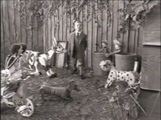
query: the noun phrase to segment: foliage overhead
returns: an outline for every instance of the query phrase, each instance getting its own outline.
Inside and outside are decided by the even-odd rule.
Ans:
[[[135,0],[125,0],[124,3],[124,8],[119,9],[118,11],[120,14],[120,28],[118,32],[118,37],[120,37],[120,33],[126,33],[127,30],[131,30],[136,29],[144,25],[145,18],[147,14],[148,13],[150,12],[152,8],[153,8],[157,5],[159,5],[160,1],[161,0],[137,0],[139,1]]]
[[[111,26],[110,25],[114,18],[112,17],[113,11],[113,5],[110,4],[110,0],[76,0],[78,1],[72,0],[54,0],[50,1],[38,0],[40,1],[34,0],[15,0],[14,2],[15,7],[20,13],[21,22],[24,27],[25,28],[29,30],[36,28],[40,28],[45,22],[49,18],[53,17],[57,20],[56,21],[54,26],[57,26],[53,29],[57,29],[58,28],[60,24],[60,20],[63,16],[65,13],[67,20],[66,18],[66,23],[68,30],[70,27],[69,19],[72,15],[74,19],[73,23],[76,20],[80,19],[79,17],[82,12],[83,21],[87,21],[88,22],[92,20],[92,18],[93,18],[99,29],[100,26],[101,28],[101,18],[100,13],[104,10],[105,10],[108,17],[107,18],[107,26]],[[144,24],[144,20],[146,15],[152,8],[160,3],[160,0],[121,0],[123,1],[118,1],[116,2],[120,2],[125,5],[124,6],[123,8],[118,9],[119,15],[120,24],[117,38],[118,37],[120,36],[120,33],[124,33],[128,30],[130,29],[134,29],[138,28]],[[31,16],[31,22],[27,24],[26,25],[26,16]],[[87,7],[87,13],[83,12],[85,7]],[[62,14],[58,13],[61,8],[62,10]]]

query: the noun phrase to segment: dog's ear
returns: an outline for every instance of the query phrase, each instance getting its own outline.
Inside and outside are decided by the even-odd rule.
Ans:
[[[105,60],[105,62],[111,65],[113,65],[113,62],[110,60]]]
[[[56,47],[55,46],[57,45],[57,41],[55,37],[54,37],[52,41],[52,46]]]

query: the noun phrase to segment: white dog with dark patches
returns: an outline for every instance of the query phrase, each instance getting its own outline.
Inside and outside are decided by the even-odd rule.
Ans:
[[[103,60],[105,61],[101,61],[99,65],[100,67],[103,71],[109,71],[109,73],[106,84],[105,83],[105,88],[107,88],[111,86],[114,81],[123,81],[127,82],[129,86],[131,86],[135,84],[137,82],[138,82],[140,76],[137,72],[133,71],[126,71],[116,70],[116,69],[113,64],[110,60]]]
[[[43,68],[46,72],[47,76],[51,78],[56,76],[57,74],[52,70],[51,66],[46,63],[48,63],[48,59],[49,61],[52,57],[54,53],[65,53],[67,50],[65,48],[64,49],[62,45],[58,44],[56,39],[54,38],[52,42],[53,42],[53,44],[51,48],[45,53],[41,53],[37,51],[26,50],[25,55],[26,56],[25,59],[29,65],[30,69],[32,69],[34,67],[35,72],[34,72],[30,74],[36,75],[36,76],[41,74],[40,69],[39,71],[39,66],[43,67]]]

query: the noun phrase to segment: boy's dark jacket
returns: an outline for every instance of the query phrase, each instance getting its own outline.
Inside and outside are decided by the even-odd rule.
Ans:
[[[79,53],[82,58],[85,57],[85,52],[84,51],[86,50],[87,46],[87,35],[82,32],[79,37],[78,40],[79,38],[79,50],[82,52]],[[74,57],[75,52],[74,54],[75,51],[74,50],[74,46],[75,32],[74,32],[70,34],[68,42],[68,53],[72,56],[70,57]]]

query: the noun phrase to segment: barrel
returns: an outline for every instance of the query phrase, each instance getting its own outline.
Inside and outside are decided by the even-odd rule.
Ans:
[[[93,65],[94,75],[97,76],[103,76],[107,75],[107,72],[103,71],[99,66],[100,62],[104,60],[107,60],[109,58],[105,57],[105,53],[100,53],[94,52],[93,55]]]
[[[137,57],[137,55],[133,53],[122,53],[120,54],[115,54],[115,65],[116,69],[124,71],[133,71],[134,67],[134,64]]]

